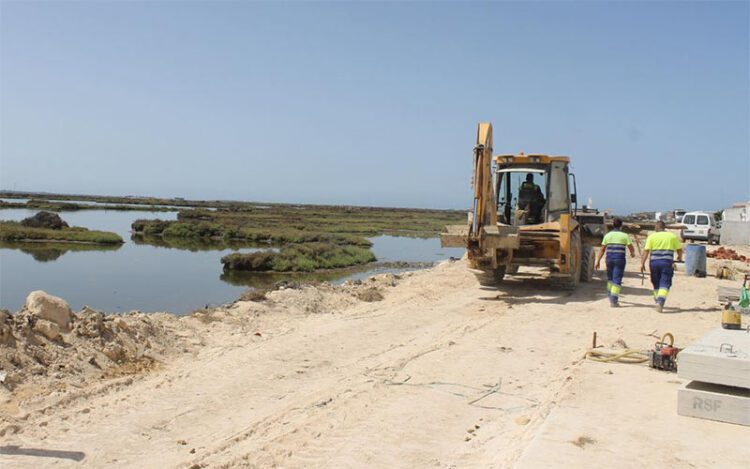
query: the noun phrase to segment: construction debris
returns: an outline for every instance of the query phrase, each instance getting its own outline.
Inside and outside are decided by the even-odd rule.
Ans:
[[[707,257],[712,258],[723,260],[735,260],[743,262],[750,263],[750,259],[746,256],[738,254],[736,251],[730,248],[726,248],[722,246],[714,251],[707,253]]]

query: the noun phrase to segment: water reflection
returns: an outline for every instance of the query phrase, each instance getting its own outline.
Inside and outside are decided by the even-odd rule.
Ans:
[[[232,285],[264,289],[265,288],[270,288],[281,282],[292,283],[313,283],[330,282],[334,283],[350,278],[359,273],[368,272],[372,273],[374,269],[372,265],[365,265],[356,267],[320,272],[287,272],[283,273],[265,272],[251,272],[231,270],[223,272],[220,276],[221,280]]]
[[[68,252],[99,251],[115,251],[120,249],[121,245],[104,245],[58,242],[53,243],[33,242],[4,241],[0,240],[0,249],[16,249],[29,255],[38,262],[48,262],[56,260]]]
[[[143,235],[141,234],[133,234],[130,238],[133,243],[137,245],[146,245],[170,249],[179,249],[193,252],[208,251],[237,250],[247,248],[251,248],[251,250],[275,250],[278,248],[272,248],[267,244],[262,244],[234,241],[203,239],[173,238],[167,238]]]

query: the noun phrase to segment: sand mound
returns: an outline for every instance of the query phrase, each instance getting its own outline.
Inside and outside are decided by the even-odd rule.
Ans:
[[[75,314],[63,299],[38,291],[30,293],[23,309],[14,314],[0,310],[0,383],[11,390],[24,383],[45,383],[69,377],[85,379],[126,374],[152,368],[166,354],[184,351],[185,347],[196,344],[194,328],[219,321],[226,327],[254,328],[247,318],[264,314],[280,313],[304,315],[339,312],[359,302],[374,302],[383,300],[385,289],[395,286],[400,276],[392,274],[380,274],[361,281],[350,281],[337,287],[329,284],[282,286],[274,291],[245,295],[228,310],[218,309],[197,311],[189,318],[181,318],[167,313],[143,313],[135,311],[127,314],[106,314],[88,307]]]
[[[388,273],[372,276],[364,280],[347,281],[343,285],[335,286],[324,284],[313,286],[304,286],[294,289],[287,288],[268,293],[267,298],[290,309],[310,314],[323,313],[332,313],[343,310],[361,301],[367,302],[380,301],[384,298],[383,293],[386,289],[396,285],[401,276],[395,274]]]
[[[336,313],[354,305],[360,301],[365,302],[374,302],[383,300],[386,289],[396,286],[399,280],[410,273],[400,274],[385,273],[375,275],[363,280],[350,280],[341,285],[332,285],[327,283],[317,284],[305,284],[280,282],[272,291],[260,290],[250,290],[242,295],[235,303],[244,312],[251,310],[258,314],[262,312],[286,312],[294,314],[307,314]],[[225,311],[217,310],[212,312],[196,312],[197,316],[202,319],[212,316],[227,316]],[[238,308],[233,308],[235,315]]]
[[[72,312],[65,301],[40,291],[30,293],[23,309],[12,315],[5,311],[0,312],[0,381],[10,389],[25,383],[53,378],[59,379],[73,375],[99,376],[120,374],[153,366],[157,357],[176,345],[175,333],[166,325],[178,319],[170,315],[133,312],[122,315],[106,315],[87,306],[77,314]]]
[[[384,300],[387,289],[396,285],[399,276],[384,274],[338,286],[328,284],[312,285],[281,285],[274,291],[245,295],[228,307],[198,310],[187,316],[178,317],[172,314],[131,312],[126,314],[108,314],[86,307],[75,314],[64,300],[39,291],[30,293],[24,308],[14,314],[0,310],[0,437],[13,435],[28,427],[23,422],[49,412],[60,412],[77,401],[86,402],[93,394],[108,393],[119,387],[131,385],[135,382],[169,373],[170,366],[182,362],[177,355],[193,354],[185,363],[191,363],[207,349],[227,351],[266,341],[289,333],[289,325],[308,316],[327,314],[346,314],[346,310],[358,304]],[[161,369],[157,374],[144,373],[155,368]]]

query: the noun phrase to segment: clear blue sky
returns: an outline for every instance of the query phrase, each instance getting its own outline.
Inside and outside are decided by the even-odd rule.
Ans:
[[[0,187],[5,189],[320,203],[462,208],[469,206],[470,159],[478,120],[494,123],[496,153],[521,151],[571,155],[583,201],[592,196],[595,206],[623,212],[651,209],[718,209],[734,201],[750,199],[749,2],[619,3],[588,2],[518,3],[463,3],[11,2],[2,0]]]

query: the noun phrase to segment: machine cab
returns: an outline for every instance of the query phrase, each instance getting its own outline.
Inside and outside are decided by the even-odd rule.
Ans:
[[[561,214],[573,214],[573,206],[576,202],[574,181],[571,193],[570,175],[568,171],[569,159],[565,157],[552,157],[545,155],[501,155],[495,157],[494,186],[497,203],[497,216],[499,224],[516,226],[540,224],[559,220]]]

